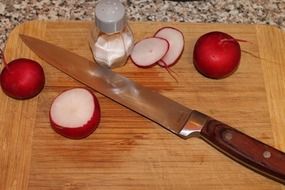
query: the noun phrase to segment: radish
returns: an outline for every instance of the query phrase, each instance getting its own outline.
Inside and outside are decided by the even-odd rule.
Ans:
[[[140,41],[135,44],[131,54],[131,58],[134,63],[138,66],[141,67],[149,67],[157,63],[167,52],[169,47],[169,43],[164,39],[151,37],[152,38],[147,38]]]
[[[97,99],[95,95],[91,91],[84,88],[72,88],[74,89],[67,90],[63,92],[55,98],[51,106],[50,111],[50,119],[51,127],[59,134],[65,137],[73,139],[81,139],[86,137],[93,133],[99,124],[100,120],[100,116],[101,114],[99,104]]]
[[[169,45],[169,49],[165,56],[158,62],[159,65],[163,67],[169,67],[175,64],[181,55],[184,49],[184,36],[182,32],[175,28],[171,27],[163,27],[156,32],[154,36],[157,37],[162,38],[168,41]]]
[[[45,77],[43,69],[40,64],[32,60],[23,58],[14,60],[8,64],[6,62],[3,54],[1,50],[1,55],[5,66],[1,73],[0,78],[0,82],[3,92],[7,95],[13,98],[18,99],[28,99],[33,97],[40,93],[44,86],[45,82]]]
[[[241,54],[241,50],[238,41],[231,36],[225,33],[217,31],[213,31],[215,32],[210,32],[205,34],[198,39],[195,45],[194,50],[193,56],[195,68],[202,74],[207,77],[215,79],[219,79],[224,78],[230,75],[238,68],[240,60]]]

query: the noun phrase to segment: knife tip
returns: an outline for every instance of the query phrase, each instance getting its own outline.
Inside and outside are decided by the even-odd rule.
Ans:
[[[26,39],[30,37],[24,34],[19,34],[19,37],[23,40],[25,40]]]
[[[23,34],[19,34],[20,39],[24,42],[27,42],[28,38],[29,37]]]
[[[40,40],[38,39],[25,34],[19,34],[20,39],[29,47],[32,48],[32,46],[30,45],[34,44],[38,44]]]

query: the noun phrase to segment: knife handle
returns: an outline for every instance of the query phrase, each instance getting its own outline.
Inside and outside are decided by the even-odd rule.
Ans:
[[[200,133],[201,137],[208,142],[221,151],[235,160],[248,167],[266,176],[285,184],[285,153],[282,152],[253,138],[223,123],[214,119],[210,118],[204,125]]]

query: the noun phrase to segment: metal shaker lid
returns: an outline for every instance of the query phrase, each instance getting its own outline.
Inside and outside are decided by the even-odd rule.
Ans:
[[[95,18],[96,26],[103,32],[108,33],[112,33],[121,31],[125,26],[126,24],[126,20],[125,9],[121,2],[118,0],[101,0],[97,5],[95,9]]]

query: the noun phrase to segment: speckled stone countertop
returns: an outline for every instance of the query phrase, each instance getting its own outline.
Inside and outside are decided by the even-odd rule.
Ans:
[[[187,0],[178,1],[162,0],[121,0],[127,8],[127,13],[131,21],[168,21],[210,23],[253,23],[275,25],[285,30],[285,0]],[[0,48],[3,49],[8,36],[12,29],[17,25],[29,20],[55,20],[59,19],[78,20],[92,20],[94,17],[94,9],[98,0],[0,0]]]

